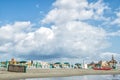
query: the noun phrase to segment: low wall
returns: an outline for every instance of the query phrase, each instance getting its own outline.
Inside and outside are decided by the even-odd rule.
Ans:
[[[8,65],[8,71],[13,72],[24,72],[25,74],[26,70],[26,66],[20,65]]]

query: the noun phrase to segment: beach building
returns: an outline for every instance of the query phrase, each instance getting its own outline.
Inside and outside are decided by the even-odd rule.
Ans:
[[[23,61],[21,62],[26,62],[27,67],[30,68],[33,66],[33,62],[31,61]]]
[[[86,69],[88,69],[88,64],[84,64],[83,68]]]
[[[54,63],[54,68],[62,68],[62,66],[61,62],[58,62]]]
[[[0,63],[0,67],[2,67],[1,61]]]
[[[100,63],[101,67],[110,67],[109,63],[107,62],[109,61],[102,61],[101,65]]]
[[[88,64],[88,68],[91,69],[94,67],[95,67],[95,63],[94,62],[90,62],[92,63]]]
[[[54,64],[53,63],[49,63],[49,65],[50,69],[54,68]]]
[[[102,60],[96,63],[92,62],[93,63],[88,64],[88,67],[89,69],[94,68],[109,68],[116,69],[116,67],[117,61],[115,60],[113,55],[112,54],[112,59],[109,61],[102,61]]]
[[[88,64],[88,69],[92,69],[96,67],[99,68],[101,68],[102,64],[104,61],[97,61],[99,62],[94,63],[96,62],[90,62],[92,63]]]
[[[65,61],[62,65],[62,68],[70,68],[70,63],[66,62]]]
[[[97,68],[108,68],[109,67],[110,69],[110,66],[108,62],[109,61],[100,61],[96,63],[93,62],[89,64],[88,65],[89,70],[90,69]]]
[[[50,68],[50,64],[48,62],[38,61],[33,61],[32,67],[35,68],[40,68],[45,69]]]
[[[120,64],[116,64],[116,69],[120,69]]]
[[[0,62],[0,67],[2,67],[7,68],[9,64],[9,61],[3,61],[5,62]]]
[[[13,58],[12,58],[9,64],[14,64],[15,65],[16,64],[16,60]]]
[[[50,68],[50,64],[47,62],[40,62],[40,63],[42,66],[42,68]]]
[[[115,69],[116,67],[117,61],[115,60],[113,55],[112,54],[112,59],[108,62],[111,68]]]
[[[70,63],[66,62],[60,63],[62,62],[57,62],[53,64],[54,68],[70,68]]]
[[[82,69],[82,64],[78,63],[75,63],[74,68],[77,69]]]

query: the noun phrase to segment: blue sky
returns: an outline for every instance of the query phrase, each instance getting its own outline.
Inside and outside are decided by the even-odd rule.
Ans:
[[[38,22],[42,17],[43,19],[43,17],[51,8],[51,6],[53,2],[54,1],[56,0],[48,0],[50,1],[46,0],[28,0],[30,1],[26,0],[17,0],[19,1],[15,0],[10,0],[12,1],[5,0],[1,0],[0,3],[0,17],[3,23],[7,22],[22,21],[27,21],[29,20],[33,22]]]
[[[119,0],[65,0],[14,0],[0,0],[0,53],[3,57],[2,56],[1,60],[9,60],[14,57],[15,58],[19,60],[20,59],[26,59],[30,60],[32,59],[50,61],[54,60],[63,61],[71,61],[78,62],[84,59],[87,61],[99,60],[104,59],[102,60],[106,60],[106,56],[111,57],[111,55],[114,55],[117,60],[119,60],[120,54],[120,9]],[[100,57],[96,59],[97,55],[98,56]]]

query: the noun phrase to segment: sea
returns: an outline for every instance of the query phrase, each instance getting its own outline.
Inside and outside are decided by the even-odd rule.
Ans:
[[[113,74],[115,75],[88,75],[78,76],[64,77],[59,77],[45,78],[33,78],[23,79],[19,79],[22,80],[120,80],[120,75],[116,74],[118,75]]]

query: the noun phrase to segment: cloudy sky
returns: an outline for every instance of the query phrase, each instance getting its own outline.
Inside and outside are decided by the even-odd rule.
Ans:
[[[114,55],[117,60],[120,61],[120,9],[119,0],[0,0],[0,60],[9,60],[12,58],[28,60],[35,60],[54,61],[52,60],[61,61],[70,61],[79,62],[84,60],[86,61],[101,60],[110,60],[112,55]]]

